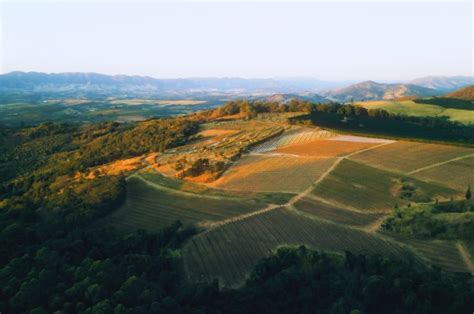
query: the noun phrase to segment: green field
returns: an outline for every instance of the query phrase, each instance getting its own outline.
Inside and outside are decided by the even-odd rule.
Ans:
[[[251,194],[246,197],[233,195],[225,196],[216,192],[212,195],[201,191],[197,193],[187,192],[167,187],[147,180],[151,176],[143,177],[139,175],[128,179],[127,184],[127,195],[125,203],[117,210],[105,218],[105,222],[116,226],[118,230],[128,231],[136,229],[143,229],[151,231],[155,231],[178,220],[186,224],[194,224],[203,225],[239,215],[245,214],[265,207],[268,202],[276,203],[285,201],[289,197],[285,195]]]
[[[302,245],[329,252],[337,252],[342,253],[346,250],[356,253],[377,254],[382,254],[396,258],[402,258],[409,252],[400,245],[369,233],[339,226],[334,224],[308,218],[290,211],[283,208],[279,208],[272,211],[250,217],[250,218],[229,223],[192,238],[184,248],[184,261],[189,279],[196,282],[203,281],[210,281],[215,278],[219,279],[220,284],[227,287],[241,284],[257,261],[269,255],[280,246],[289,246]]]
[[[438,105],[422,103],[418,103],[411,100],[397,101],[383,100],[385,101],[376,101],[358,102],[357,104],[369,109],[384,109],[391,113],[413,116],[447,116],[451,120],[467,124],[474,123],[474,111],[461,109],[448,108]]]
[[[437,184],[431,184],[414,179],[395,173],[379,169],[346,159],[341,162],[324,180],[317,185],[313,193],[317,196],[340,204],[345,207],[354,208],[359,211],[378,212],[382,211],[387,212],[397,204],[400,205],[415,201],[428,201],[437,197],[442,197],[446,198],[457,193],[454,190]],[[413,197],[400,198],[400,192],[403,184],[408,184],[416,189]]]

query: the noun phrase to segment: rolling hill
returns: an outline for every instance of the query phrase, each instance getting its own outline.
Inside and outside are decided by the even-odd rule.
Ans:
[[[428,76],[426,77],[418,78],[410,81],[409,83],[429,88],[431,88],[448,92],[453,91],[466,86],[474,84],[474,77],[464,76],[454,76],[450,77],[444,76]]]
[[[440,92],[434,89],[411,84],[389,84],[379,83],[372,81],[365,81],[351,86],[326,92],[324,96],[337,101],[348,101],[352,99],[356,101],[367,100],[388,100],[408,96],[427,97],[441,94]]]
[[[460,89],[445,96],[449,98],[450,98],[466,100],[470,100],[473,101],[474,99],[474,85],[472,85]]]

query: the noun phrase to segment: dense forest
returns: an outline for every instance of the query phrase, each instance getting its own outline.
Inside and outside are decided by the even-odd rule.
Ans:
[[[449,274],[415,262],[391,260],[380,256],[330,255],[302,248],[279,250],[276,254],[257,265],[246,284],[237,290],[219,290],[217,281],[211,284],[191,284],[184,279],[179,250],[185,241],[196,232],[193,228],[176,223],[156,234],[140,231],[130,234],[118,234],[115,230],[98,226],[97,221],[118,206],[124,199],[125,181],[122,176],[102,176],[87,180],[77,178],[76,174],[88,168],[119,159],[160,151],[186,143],[198,132],[200,122],[237,114],[250,118],[266,112],[303,112],[312,115],[363,117],[367,119],[401,119],[396,117],[386,117],[383,111],[371,112],[360,108],[335,104],[317,105],[295,100],[286,105],[268,103],[232,102],[218,109],[183,117],[150,120],[138,123],[46,124],[24,128],[0,127],[0,283],[0,313],[242,313],[246,312],[359,313],[470,313],[474,307],[474,287],[470,275]],[[192,170],[198,173],[208,166],[201,160]]]

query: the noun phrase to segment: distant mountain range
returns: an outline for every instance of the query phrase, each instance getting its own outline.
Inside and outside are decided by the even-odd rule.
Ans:
[[[442,76],[426,76],[428,77],[418,78],[410,81],[409,83],[412,84],[434,89],[442,91],[447,92],[453,91],[466,86],[474,84],[474,77],[462,76],[454,76],[450,77]]]
[[[442,94],[441,91],[434,89],[411,84],[385,84],[372,81],[361,82],[347,87],[326,92],[323,95],[330,99],[341,101],[348,101],[352,100],[356,101],[371,100],[386,100],[409,96],[424,97],[433,96]]]
[[[308,91],[314,91],[340,87],[348,84],[344,82],[331,82],[308,78],[280,79],[255,79],[233,78],[194,78],[172,79],[158,79],[146,76],[108,75],[93,73],[54,73],[50,74],[35,72],[10,72],[0,76],[0,92],[11,91],[32,91],[43,92],[76,90],[93,92],[102,91],[112,91],[116,90],[141,92],[146,91],[158,93],[169,92],[217,91],[224,92],[233,92],[237,91],[279,93],[286,93]]]
[[[425,97],[444,94],[465,86],[473,84],[474,78],[461,76],[451,77],[438,77],[434,76],[416,79],[406,83],[379,83],[370,81],[349,85],[355,82],[335,82],[325,81],[309,78],[248,79],[240,78],[194,78],[172,79],[158,79],[146,76],[108,75],[93,73],[56,73],[52,74],[35,72],[12,72],[0,75],[0,99],[10,99],[8,95],[34,95],[42,100],[51,97],[77,98],[84,97],[95,97],[102,98],[111,96],[116,97],[172,97],[176,98],[200,95],[204,97],[216,97],[232,95],[234,97],[267,97],[277,93],[274,99],[284,103],[291,97],[306,98],[316,102],[335,101],[389,99],[408,96]]]

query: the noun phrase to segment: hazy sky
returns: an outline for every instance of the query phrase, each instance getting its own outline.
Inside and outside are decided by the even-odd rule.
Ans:
[[[129,2],[99,1],[95,2],[43,1],[26,2],[21,0],[1,2],[1,73],[16,70],[54,72],[98,72],[110,74],[134,74],[158,77],[223,76],[258,77],[302,76],[331,80],[362,79],[391,80],[407,79],[428,75],[473,75],[473,10],[471,1],[378,3],[374,2],[269,2],[189,2],[181,1],[159,2]]]

